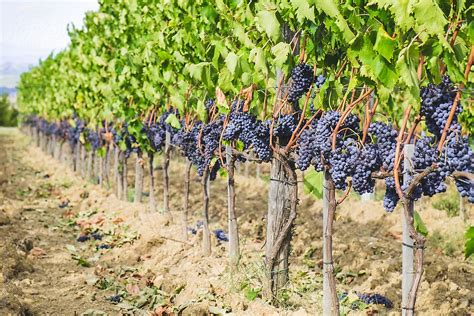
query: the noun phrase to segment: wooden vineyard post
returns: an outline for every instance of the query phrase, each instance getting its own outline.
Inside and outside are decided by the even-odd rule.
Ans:
[[[135,186],[134,199],[134,203],[141,203],[142,199],[143,183],[143,160],[141,151],[140,150],[137,154],[136,158],[135,169]]]
[[[202,178],[203,204],[203,239],[202,250],[204,256],[211,256],[211,239],[209,227],[209,212],[208,214],[209,208],[209,169],[206,165]]]
[[[336,209],[335,186],[333,181],[328,171],[324,171],[323,194],[323,315],[328,316],[339,315],[339,303],[336,288],[336,284],[334,272],[334,267],[332,251],[332,243],[333,225]]]
[[[414,242],[410,235],[409,224],[409,218],[406,217],[405,212],[402,212],[402,316],[411,315],[413,311],[406,310],[410,291],[412,285],[414,273],[414,265],[413,267],[414,259]],[[412,160],[414,155],[414,144],[406,144],[404,147],[404,173],[405,175],[403,179],[404,185],[407,186],[410,184],[410,178],[407,174],[413,172]],[[409,204],[406,206],[411,217],[413,217],[414,206],[413,202],[410,198],[407,202]]]
[[[296,218],[297,188],[296,174],[292,163],[283,155],[276,155],[275,153],[271,163],[267,221],[267,225],[265,249],[265,259],[267,278],[267,283],[265,287],[265,295],[267,299],[274,300],[278,290],[285,286],[289,278],[288,272],[289,262],[290,244],[292,236],[292,230],[294,219]]]
[[[105,147],[106,148],[105,155],[103,171],[103,180],[105,183],[106,188],[109,189],[110,187],[110,181],[109,177],[110,171],[110,146],[109,142],[106,142]]]
[[[226,146],[226,153],[227,169],[228,177],[227,181],[228,197],[228,219],[229,241],[229,262],[232,267],[236,267],[238,264],[240,256],[239,241],[237,218],[235,208],[235,183],[234,174],[235,168],[234,164],[236,159],[232,152],[232,148],[230,146]]]
[[[122,183],[122,200],[124,201],[128,201],[128,159],[125,154],[124,152],[123,155],[123,160],[122,177],[121,176]]]
[[[170,154],[171,146],[170,148],[171,136],[170,134],[167,130],[166,134],[165,145],[163,155],[163,208],[163,212],[168,213],[170,212],[169,199],[169,176],[168,172],[170,160]]]
[[[190,178],[190,173],[192,165],[191,161],[187,158],[186,159],[186,164],[184,182],[183,208],[182,221],[182,238],[185,242],[187,239],[187,226],[188,216],[189,200]]]
[[[149,179],[150,177],[149,186],[149,206],[150,212],[156,212],[156,203],[154,190],[155,188],[154,182],[155,184],[154,173],[153,163],[154,161],[154,153],[150,151],[149,153],[148,151],[149,163]]]
[[[93,166],[94,154],[93,150],[90,150],[88,154],[87,163],[87,176],[90,181],[93,177]]]
[[[116,194],[117,198],[121,199],[118,193],[119,175],[119,147],[114,145],[113,148],[114,159],[113,168],[113,181],[114,187]]]

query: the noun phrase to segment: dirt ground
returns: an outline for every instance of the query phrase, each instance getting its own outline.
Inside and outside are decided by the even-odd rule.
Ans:
[[[302,193],[294,233],[290,266],[290,283],[278,294],[278,307],[271,306],[260,297],[264,276],[263,255],[267,194],[266,167],[262,167],[262,178],[255,178],[255,166],[251,166],[247,177],[243,166],[236,180],[238,220],[242,251],[242,258],[238,272],[227,269],[226,244],[213,237],[213,252],[211,257],[202,257],[200,250],[200,230],[195,235],[190,232],[188,242],[179,241],[181,229],[179,222],[182,202],[184,164],[174,156],[170,165],[172,217],[146,211],[147,191],[142,205],[117,200],[111,191],[83,179],[68,168],[69,161],[55,161],[34,145],[29,138],[14,129],[0,129],[0,315],[202,315],[231,313],[238,315],[321,315],[322,263],[322,203]],[[401,282],[401,235],[400,208],[391,214],[384,213],[378,192],[375,201],[362,201],[353,194],[339,207],[335,224],[334,249],[338,291],[350,293],[341,304],[342,313],[350,315],[398,315],[400,308]],[[449,199],[453,191],[430,200],[423,200],[415,204],[429,231],[426,253],[425,272],[420,288],[417,308],[419,315],[471,315],[474,310],[474,260],[463,260],[463,232],[468,224],[473,224],[474,212],[472,207],[467,207],[465,220],[433,208],[434,199]],[[226,187],[224,178],[219,178],[211,184],[210,205],[210,230],[221,229],[226,230]],[[195,227],[200,218],[202,204],[199,178],[193,173],[191,186],[189,227]],[[378,293],[390,299],[395,306],[391,309],[378,305],[353,307],[355,292]],[[161,206],[161,171],[157,170],[157,186],[155,194]],[[130,160],[128,183],[133,184],[133,159]]]

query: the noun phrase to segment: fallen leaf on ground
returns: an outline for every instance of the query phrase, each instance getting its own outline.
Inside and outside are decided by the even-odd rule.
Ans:
[[[37,257],[41,257],[46,256],[46,254],[45,250],[42,250],[44,249],[37,247],[35,247],[31,249],[29,253],[32,256]]]

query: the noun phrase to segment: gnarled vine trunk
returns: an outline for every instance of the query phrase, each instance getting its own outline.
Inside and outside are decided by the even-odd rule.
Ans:
[[[290,251],[290,244],[292,237],[292,231],[293,223],[296,217],[297,193],[297,178],[294,170],[295,166],[286,156],[275,152],[271,162],[269,195],[267,219],[267,225],[265,251],[265,260],[267,276],[267,283],[265,289],[265,296],[273,301],[279,289],[286,285],[288,281],[288,262]]]
[[[143,183],[143,164],[142,153],[138,152],[136,159],[135,168],[135,183],[134,202],[137,203],[141,203],[142,199]]]
[[[149,208],[150,212],[156,212],[155,188],[155,184],[153,164],[154,162],[154,153],[152,152],[148,152],[149,162],[149,175],[150,179],[149,184]]]
[[[336,287],[336,281],[334,273],[333,250],[332,240],[334,219],[337,206],[335,194],[335,185],[327,169],[324,173],[323,196],[323,315],[339,315],[339,304]]]
[[[164,147],[163,156],[163,210],[166,214],[170,211],[169,200],[169,176],[168,172],[170,159],[170,153],[171,149],[170,144],[170,133],[166,131],[165,149]]]
[[[183,240],[187,240],[187,229],[188,215],[189,201],[190,179],[190,173],[192,165],[191,161],[187,158],[186,159],[186,164],[184,180],[184,187],[183,204],[182,225],[182,238]]]
[[[232,153],[232,149],[229,145],[226,148],[227,174],[228,173],[227,181],[228,197],[228,219],[229,241],[229,262],[232,267],[237,266],[240,258],[239,239],[238,230],[237,217],[235,209],[235,185],[234,174],[235,166],[234,166],[236,159]]]
[[[209,182],[209,170],[206,166],[201,180],[203,196],[203,237],[202,250],[204,256],[210,256],[212,251],[211,248],[211,239],[209,227]]]

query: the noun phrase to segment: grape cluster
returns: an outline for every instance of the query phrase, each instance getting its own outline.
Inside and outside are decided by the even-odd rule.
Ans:
[[[240,140],[244,145],[244,149],[246,150],[252,147],[258,158],[263,161],[269,161],[271,154],[269,143],[270,135],[270,129],[271,121],[261,121],[256,119],[251,113],[242,111],[243,100],[239,103],[235,100],[229,117],[229,121],[223,133],[223,139],[229,141],[234,140]]]
[[[100,146],[101,148],[101,140],[98,133],[91,129],[87,128],[86,127],[85,131],[87,135],[87,140],[90,144],[93,150],[94,151],[96,151]]]
[[[361,293],[356,293],[359,298],[359,300],[366,304],[378,304],[383,305],[387,308],[389,309],[393,308],[393,303],[387,298],[379,294],[375,293],[371,294]]]
[[[382,165],[385,171],[392,171],[394,164],[396,145],[396,141],[398,133],[391,124],[387,123],[379,122],[373,122],[369,125],[368,134],[369,142],[373,143],[377,143],[379,151],[380,156],[382,161]]]
[[[448,135],[438,163],[441,173],[446,176],[456,171],[474,173],[474,153],[470,147],[467,137],[463,137],[453,132]],[[474,203],[474,184],[469,179],[457,178],[455,184],[462,197],[467,197],[469,202]]]
[[[366,144],[362,149],[358,151],[358,155],[355,163],[354,172],[352,175],[352,184],[355,191],[360,194],[368,193],[372,193],[375,185],[375,181],[372,177],[372,172],[379,170],[382,164],[378,148],[378,144]]]
[[[162,150],[165,145],[167,131],[170,135],[170,142],[174,144],[180,140],[176,139],[177,130],[166,122],[167,118],[172,114],[176,115],[178,113],[175,111],[167,111],[162,114],[157,122],[150,123],[150,119],[148,118],[143,123],[142,132],[146,134],[150,144],[153,149],[158,152]]]
[[[81,133],[84,131],[85,126],[84,122],[75,115],[74,116],[74,124],[70,125],[67,134],[67,138],[71,147],[71,148],[75,148],[77,144],[79,141]]]
[[[276,121],[275,121],[273,129],[273,136],[278,137],[280,141],[281,144],[286,144],[289,140],[294,131],[297,127],[298,122],[295,116],[296,115],[287,114],[285,115],[280,115]]]
[[[356,143],[352,139],[348,139],[343,142],[343,144],[332,151],[328,158],[328,161],[330,165],[329,171],[334,182],[336,189],[342,190],[346,189],[347,184],[346,179],[351,176],[354,171],[358,156],[358,148]]]
[[[288,102],[295,104],[309,89],[314,82],[314,78],[313,71],[312,67],[304,63],[300,63],[292,70],[291,77],[291,84],[289,89],[287,98]]]
[[[386,189],[383,202],[384,207],[386,211],[391,212],[394,210],[399,200],[399,197],[396,191],[395,180],[393,177],[389,177],[385,179],[385,183]]]
[[[315,118],[308,127],[302,133],[297,141],[298,146],[297,149],[297,160],[296,162],[299,169],[304,171],[312,164],[314,164],[321,160],[319,156],[318,145],[316,141],[316,133],[317,121]],[[321,166],[316,169],[320,169],[323,167]]]
[[[444,76],[441,83],[437,85],[433,84],[430,84],[426,87],[421,88],[420,92],[421,100],[421,115],[425,116],[427,129],[438,138],[440,137],[447,121],[449,115],[455,98],[456,92],[448,76]],[[461,129],[457,119],[462,110],[461,104],[458,104],[450,128],[451,131],[460,131]]]

